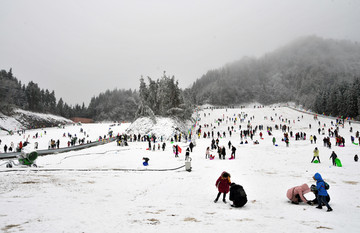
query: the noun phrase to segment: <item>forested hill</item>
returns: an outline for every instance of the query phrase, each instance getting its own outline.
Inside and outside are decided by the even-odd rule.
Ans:
[[[219,69],[209,71],[199,79],[195,81],[192,87],[187,90],[194,103],[199,104],[209,103],[222,105],[235,104],[240,104],[252,101],[256,101],[265,104],[293,101],[319,112],[326,112],[333,115],[339,114],[357,116],[359,115],[360,93],[353,90],[357,84],[355,80],[360,77],[360,45],[355,42],[326,39],[312,36],[299,39],[258,59],[246,57],[238,61],[230,63]],[[322,96],[331,95],[340,95],[332,101],[342,101],[342,105],[348,101],[357,102],[352,104],[352,109],[336,109],[342,106],[329,107],[329,101],[319,102]]]

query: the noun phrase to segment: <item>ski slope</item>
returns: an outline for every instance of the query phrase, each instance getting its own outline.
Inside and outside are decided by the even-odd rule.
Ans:
[[[359,189],[360,176],[359,163],[354,163],[353,156],[360,153],[360,146],[351,145],[350,136],[360,129],[360,124],[345,122],[344,128],[340,127],[339,132],[346,140],[346,147],[335,147],[335,138],[331,138],[332,149],[325,148],[322,143],[323,135],[318,134],[318,121],[314,120],[312,115],[303,113],[284,107],[251,108],[241,109],[207,109],[200,111],[198,124],[206,131],[211,131],[211,127],[204,129],[204,124],[215,125],[214,133],[226,131],[226,138],[220,138],[219,145],[226,146],[227,160],[219,160],[216,151],[211,152],[216,156],[214,160],[205,159],[205,150],[211,143],[211,139],[196,138],[196,146],[191,154],[192,162],[192,172],[188,172],[183,169],[164,171],[154,171],[158,169],[172,169],[184,166],[184,153],[189,142],[177,143],[184,150],[178,159],[173,156],[172,145],[168,140],[166,150],[147,151],[148,142],[131,142],[128,147],[120,147],[113,143],[78,151],[41,157],[37,159],[38,170],[31,169],[13,170],[0,167],[0,227],[2,232],[155,232],[159,233],[176,232],[347,232],[357,232],[360,227],[360,208]],[[285,194],[289,188],[306,183],[310,186],[315,183],[312,178],[316,171],[320,173],[326,182],[330,184],[329,193],[331,197],[330,205],[335,211],[327,212],[303,203],[291,205]],[[229,203],[213,202],[218,192],[214,183],[223,171],[230,172],[232,182],[243,185],[248,197],[248,203],[242,208],[232,208]],[[264,139],[260,139],[259,130],[253,138],[261,143],[255,146],[248,137],[249,144],[240,146],[239,124],[244,130],[251,116],[253,126],[264,125],[263,135]],[[283,134],[281,130],[275,130],[275,124],[284,124],[283,119],[291,120],[289,125],[293,132],[305,132],[308,140],[296,141],[292,137],[288,148],[281,140]],[[66,127],[65,131],[79,132],[80,126],[90,133],[94,138],[107,132],[110,124],[85,125]],[[234,123],[226,119],[231,118],[242,112],[249,114],[244,123]],[[344,167],[333,167],[329,156],[334,149]],[[48,137],[61,137],[65,129],[47,128]],[[230,152],[227,145],[229,140],[237,147],[236,160],[229,160]],[[319,147],[321,164],[311,163],[315,146]],[[326,125],[325,132],[335,119],[319,117],[321,126]],[[124,132],[129,125],[123,125],[113,129],[115,134]],[[309,135],[316,135],[318,140],[316,145],[310,143]],[[273,127],[273,136],[267,136],[266,126]],[[148,168],[142,165],[143,157],[150,158]],[[236,127],[231,138],[227,130],[231,126]],[[49,138],[44,136],[40,144],[46,146]],[[310,192],[304,196],[310,200],[314,199],[314,195]],[[2,136],[3,141],[15,140],[15,135],[10,138]],[[273,146],[272,141],[274,135],[279,146]],[[220,117],[225,121],[219,125],[215,121]],[[348,132],[353,126],[353,133]],[[33,131],[27,131],[31,136]]]

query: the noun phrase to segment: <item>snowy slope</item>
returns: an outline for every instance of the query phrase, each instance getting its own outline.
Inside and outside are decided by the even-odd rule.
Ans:
[[[345,124],[344,128],[340,127],[340,133],[346,140],[346,147],[336,147],[332,137],[333,149],[323,147],[322,142],[323,135],[318,135],[318,122],[310,115],[298,112],[285,107],[277,108],[252,108],[206,110],[199,113],[201,119],[199,123],[206,132],[212,128],[204,128],[204,123],[215,126],[214,133],[227,131],[227,138],[220,138],[220,145],[227,146],[229,139],[237,148],[235,160],[219,160],[215,152],[216,157],[213,161],[205,159],[205,150],[210,144],[211,139],[200,138],[195,141],[197,145],[191,155],[193,171],[188,173],[185,169],[162,171],[155,171],[151,169],[170,169],[184,166],[184,154],[175,159],[169,141],[165,151],[146,151],[147,142],[133,142],[127,147],[119,147],[112,143],[80,151],[41,157],[37,161],[40,171],[25,170],[15,171],[0,167],[0,222],[1,230],[7,232],[167,232],[357,232],[359,228],[360,209],[359,188],[360,176],[359,163],[353,162],[353,156],[360,153],[360,146],[351,145],[349,128],[353,126],[353,132],[360,130],[360,124]],[[241,125],[243,130],[250,119],[252,126],[261,125],[273,127],[287,119],[293,132],[306,132],[307,136],[317,135],[318,141],[316,145],[311,144],[309,140],[296,141],[292,137],[288,148],[281,142],[282,132],[278,130],[272,130],[279,146],[272,146],[271,137],[263,130],[264,140],[260,139],[259,134],[254,137],[260,144],[239,145],[239,122],[235,124],[227,118],[232,118],[241,112],[245,112],[249,115]],[[335,210],[330,213],[305,204],[291,205],[286,197],[286,192],[289,188],[306,183],[310,186],[313,182],[312,176],[318,171],[330,185],[329,193],[331,197],[330,205]],[[222,202],[214,203],[217,192],[215,182],[223,170],[230,173],[232,181],[243,185],[248,196],[248,203],[242,208],[236,209]],[[337,153],[344,167],[333,167],[329,157],[332,150]],[[320,150],[321,164],[310,164],[315,146]],[[93,127],[94,135],[107,132],[109,125]],[[319,117],[320,125],[326,124],[326,130],[331,124],[332,119]],[[62,135],[63,129],[47,129],[48,134]],[[234,126],[236,130],[230,139],[226,128]],[[143,157],[151,158],[148,167],[142,166]],[[129,126],[124,125],[113,132],[120,133]],[[224,117],[224,122],[218,126],[215,119]],[[305,195],[309,200],[314,198],[312,192]],[[180,142],[179,147],[186,148],[187,142]],[[63,169],[59,171],[50,171],[40,169]],[[75,171],[82,168],[91,169],[88,171]],[[111,169],[132,169],[127,171]],[[229,159],[230,150],[226,150]]]
[[[1,127],[2,128],[8,131],[15,131],[23,129],[37,127],[41,127],[45,123],[48,125],[68,124],[73,122],[71,120],[58,116],[50,114],[37,113],[23,110],[21,109],[15,109],[13,116],[7,116],[1,113],[0,114],[0,135],[8,133],[5,131],[1,131]]]
[[[151,135],[155,134],[159,138],[163,137],[165,139],[169,140],[174,137],[174,134],[185,133],[187,132],[191,123],[189,122],[184,122],[174,119],[176,118],[155,117],[156,121],[154,123],[150,118],[142,117],[133,122],[126,131],[128,134],[132,134]]]

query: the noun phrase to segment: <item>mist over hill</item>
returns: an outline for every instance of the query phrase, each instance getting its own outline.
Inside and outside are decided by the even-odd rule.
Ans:
[[[325,112],[333,115],[340,114],[355,117],[359,115],[359,100],[360,94],[357,90],[360,76],[360,45],[356,42],[320,38],[315,35],[298,39],[287,45],[259,58],[244,57],[240,60],[227,64],[220,68],[209,71],[199,79],[195,81],[192,87],[186,90],[192,102],[196,104],[215,104],[219,105],[240,104],[255,101],[264,104],[292,101],[319,112]],[[331,103],[327,101],[319,102],[324,94],[329,96],[338,94],[338,98],[334,98]],[[339,109],[334,102],[341,101],[340,105],[345,104],[349,101],[353,102],[351,107]]]

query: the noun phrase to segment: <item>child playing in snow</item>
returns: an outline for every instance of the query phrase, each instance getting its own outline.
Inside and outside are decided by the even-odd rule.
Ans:
[[[215,204],[218,200],[222,192],[223,194],[223,202],[226,203],[226,195],[229,191],[231,183],[230,176],[231,178],[230,174],[224,171],[225,172],[222,172],[221,176],[217,179],[216,184],[215,184],[219,191],[217,196],[215,200],[214,199]]]

